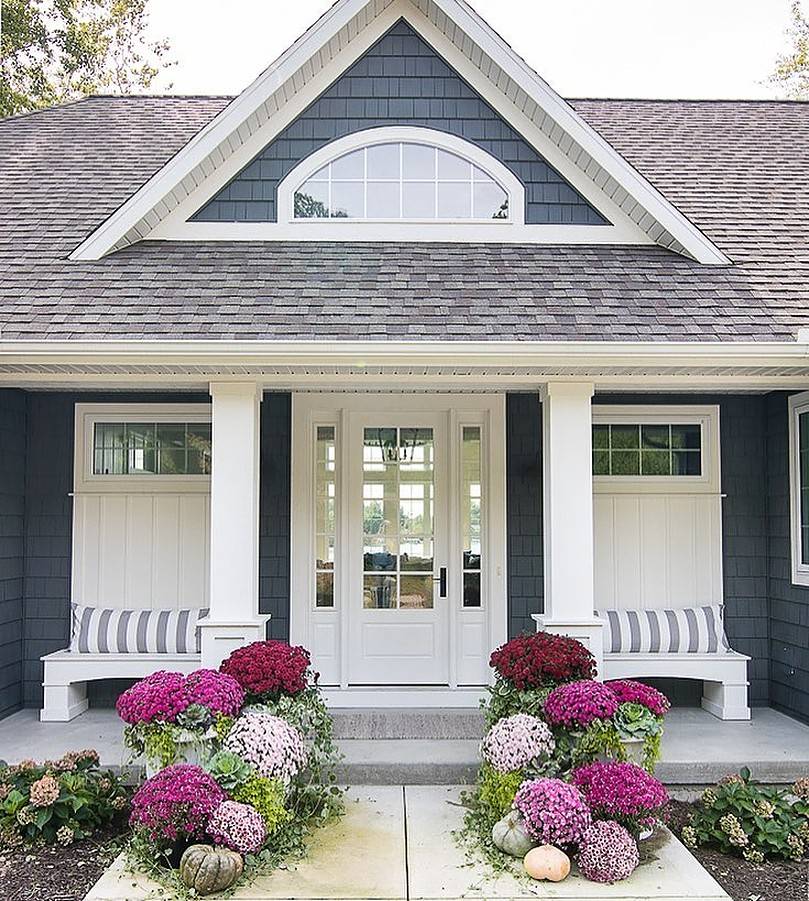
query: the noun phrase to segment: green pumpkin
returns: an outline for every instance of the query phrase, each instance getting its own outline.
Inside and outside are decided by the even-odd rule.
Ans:
[[[492,831],[492,839],[495,846],[505,853],[515,857],[522,858],[534,847],[535,843],[527,834],[523,819],[517,810],[511,810],[508,814],[495,824]]]
[[[202,844],[198,844],[188,847],[181,858],[179,871],[185,885],[196,890],[201,896],[224,890],[237,881],[242,874],[244,866],[242,857],[239,853],[226,848]]]

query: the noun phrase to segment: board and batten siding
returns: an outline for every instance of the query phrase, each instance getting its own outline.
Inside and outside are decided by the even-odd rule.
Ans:
[[[603,225],[608,223],[530,144],[462,79],[412,27],[403,20],[397,23],[293,122],[271,141],[247,166],[191,218],[198,221],[277,221],[277,185],[298,163],[334,139],[379,126],[421,126],[449,133],[471,142],[507,166],[526,187],[525,219],[526,223]]]

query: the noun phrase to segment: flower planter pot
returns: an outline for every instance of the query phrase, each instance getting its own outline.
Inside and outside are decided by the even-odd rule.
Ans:
[[[621,739],[621,743],[625,751],[627,761],[642,767],[644,762],[644,739]]]
[[[204,762],[207,756],[206,739],[210,736],[206,732],[203,736],[189,731],[176,741],[177,753],[173,763],[184,763],[200,765]],[[145,757],[145,764],[146,775],[149,779],[164,768],[159,758],[153,758]]]

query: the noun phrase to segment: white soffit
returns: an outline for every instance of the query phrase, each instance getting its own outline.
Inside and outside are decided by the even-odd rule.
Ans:
[[[614,243],[626,243],[627,224],[643,239],[634,243],[654,243],[707,264],[729,264],[724,254],[619,154],[560,97],[462,0],[339,0],[312,27],[188,143],[73,252],[72,259],[93,260],[148,237],[165,237],[166,220],[185,220],[231,178],[400,18],[404,18],[456,69],[589,200],[614,222]]]

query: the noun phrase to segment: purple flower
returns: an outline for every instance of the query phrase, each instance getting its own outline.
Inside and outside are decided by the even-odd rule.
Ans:
[[[557,779],[541,778],[524,782],[515,796],[514,806],[522,816],[529,836],[542,844],[566,845],[577,844],[592,822],[591,813],[581,792],[574,786]]]
[[[213,714],[220,713],[226,716],[236,716],[244,703],[244,692],[241,686],[232,676],[209,669],[201,669],[193,672],[186,678],[184,690],[186,705],[197,704],[204,706]]]
[[[639,820],[657,817],[669,799],[665,786],[639,766],[629,762],[606,761],[593,763],[575,770],[572,775],[572,781],[582,792],[589,804],[594,816],[600,819],[613,819],[632,829],[637,828]]]
[[[243,854],[254,853],[260,850],[267,836],[266,826],[262,817],[252,806],[234,801],[224,801],[215,810],[208,824],[207,832],[216,844],[224,845]]]
[[[619,704],[628,703],[636,703],[644,706],[657,716],[664,716],[670,708],[670,703],[666,696],[649,685],[633,680],[613,680],[604,684],[616,694]]]
[[[236,680],[229,675],[206,669],[200,669],[187,676],[176,672],[158,671],[137,682],[117,699],[116,708],[120,717],[128,724],[159,722],[177,722],[177,717],[193,704],[204,706],[212,714],[220,713],[229,716],[236,716],[244,703],[244,691]]]
[[[593,824],[583,836],[577,861],[582,875],[588,880],[600,883],[613,883],[628,878],[639,864],[638,846],[631,834],[616,821],[600,821]]]
[[[539,757],[548,757],[554,752],[555,743],[549,728],[541,719],[524,713],[519,713],[500,720],[492,727],[483,740],[481,747],[482,756],[498,772],[511,772],[522,769]]]
[[[545,702],[544,711],[548,720],[552,725],[585,728],[596,720],[608,720],[615,714],[618,708],[618,700],[614,692],[600,681],[584,680],[561,685],[552,691]]]

